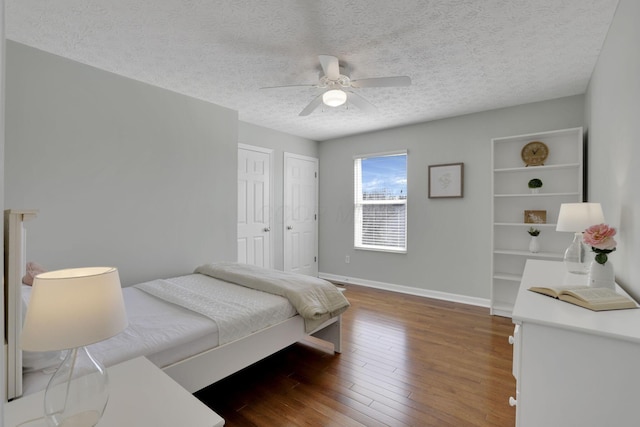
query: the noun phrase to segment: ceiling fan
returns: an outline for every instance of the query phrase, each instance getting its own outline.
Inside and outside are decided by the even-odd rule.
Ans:
[[[318,83],[314,84],[306,84],[266,87],[261,89],[269,89],[293,87],[314,87],[322,89],[322,93],[316,96],[299,114],[299,116],[309,116],[321,103],[330,107],[336,107],[344,104],[348,101],[349,103],[366,112],[371,112],[376,110],[375,106],[361,96],[351,90],[355,89],[373,87],[398,87],[411,85],[411,79],[407,76],[396,76],[388,77],[368,78],[356,80],[351,80],[349,76],[340,65],[337,57],[328,55],[319,55],[319,59],[322,70]]]

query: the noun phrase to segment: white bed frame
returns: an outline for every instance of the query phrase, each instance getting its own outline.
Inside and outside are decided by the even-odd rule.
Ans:
[[[244,368],[251,365],[276,352],[304,339],[310,335],[333,344],[335,352],[341,353],[341,315],[326,322],[310,334],[305,334],[304,321],[301,316],[297,315],[285,321],[252,334],[246,337],[204,352],[164,368],[165,372],[185,388],[192,393]]]
[[[264,329],[248,336],[203,352],[163,368],[167,374],[192,393],[218,381],[292,344],[312,336],[333,345],[333,352],[341,353],[341,315],[329,320],[310,333],[305,333],[304,321],[301,316],[297,315],[276,325]],[[26,238],[23,222],[36,216],[37,210],[6,210],[5,215],[5,296],[6,303],[5,318],[6,329],[5,352],[7,364],[7,400],[22,396],[22,353],[19,342],[22,325],[21,279],[25,271],[26,261]]]

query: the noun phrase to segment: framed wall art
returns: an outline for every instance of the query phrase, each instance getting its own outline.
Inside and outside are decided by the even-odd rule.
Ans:
[[[529,224],[546,224],[546,220],[547,212],[546,210],[524,210],[524,223]]]
[[[452,163],[450,164],[429,165],[428,170],[428,198],[463,198],[463,173],[464,163]]]

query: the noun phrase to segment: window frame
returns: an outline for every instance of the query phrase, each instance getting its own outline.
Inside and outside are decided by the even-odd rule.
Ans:
[[[353,156],[353,195],[354,205],[353,209],[354,217],[354,250],[360,250],[382,252],[397,253],[402,254],[407,253],[408,247],[408,185],[409,163],[408,150],[397,150],[393,151],[371,153]],[[362,160],[380,157],[400,156],[405,155],[407,187],[405,198],[401,199],[362,200]],[[362,236],[363,232],[361,207],[366,205],[404,205],[404,246],[402,247],[379,245],[367,245],[362,243]],[[360,167],[356,166],[358,161],[360,161]]]

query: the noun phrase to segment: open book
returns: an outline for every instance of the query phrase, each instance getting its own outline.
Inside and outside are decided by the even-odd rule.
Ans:
[[[621,295],[610,289],[605,288],[583,287],[561,288],[539,287],[532,287],[528,290],[550,296],[554,298],[596,311],[636,308],[639,306],[631,298]]]

